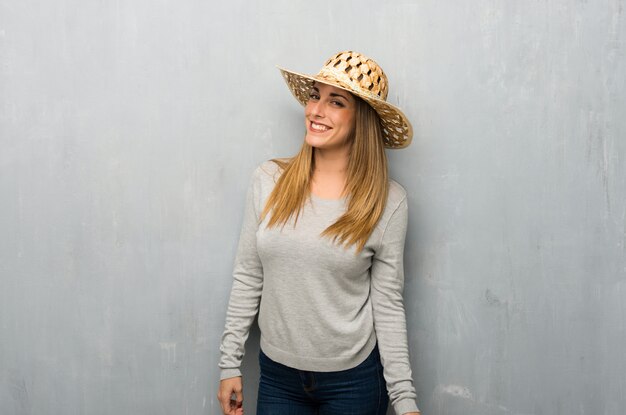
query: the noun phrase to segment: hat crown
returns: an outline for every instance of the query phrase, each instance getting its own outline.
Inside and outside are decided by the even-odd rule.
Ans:
[[[343,86],[353,90],[359,90],[373,98],[386,100],[388,92],[388,80],[381,67],[373,60],[362,54],[352,51],[344,51],[336,54],[327,60],[316,77],[321,80],[330,80],[344,84]]]

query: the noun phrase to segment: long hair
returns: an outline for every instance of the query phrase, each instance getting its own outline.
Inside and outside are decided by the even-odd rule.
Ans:
[[[356,253],[360,253],[384,211],[389,189],[387,159],[384,149],[380,119],[375,110],[359,97],[354,96],[356,101],[355,125],[350,140],[350,149],[347,173],[347,183],[343,193],[347,196],[348,206],[346,212],[320,234],[346,247],[356,244]],[[268,228],[278,225],[284,226],[291,216],[295,214],[295,225],[307,199],[310,195],[310,186],[315,164],[313,155],[314,149],[304,140],[302,147],[296,155],[285,160],[270,159],[278,165],[282,172],[261,213],[260,222],[272,211],[271,217],[267,224]]]

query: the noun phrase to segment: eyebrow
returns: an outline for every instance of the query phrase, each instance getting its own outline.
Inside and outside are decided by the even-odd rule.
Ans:
[[[345,96],[341,94],[335,93],[330,93],[329,95],[332,97],[340,97],[349,102],[348,98]],[[319,93],[319,89],[315,86],[313,86],[312,89]]]

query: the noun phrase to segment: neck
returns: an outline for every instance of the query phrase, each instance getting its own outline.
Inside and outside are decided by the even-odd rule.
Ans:
[[[346,154],[330,154],[327,152],[319,151],[318,149],[314,152],[315,166],[314,171],[324,174],[333,174],[344,175],[347,171],[349,158]]]

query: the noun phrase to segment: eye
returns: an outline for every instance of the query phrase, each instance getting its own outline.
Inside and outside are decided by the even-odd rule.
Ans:
[[[332,103],[332,104],[337,106],[340,107],[344,107],[343,103],[342,102],[337,100],[334,100],[330,102]]]
[[[309,94],[309,98],[314,100],[319,99],[319,96],[316,92],[312,91]]]

